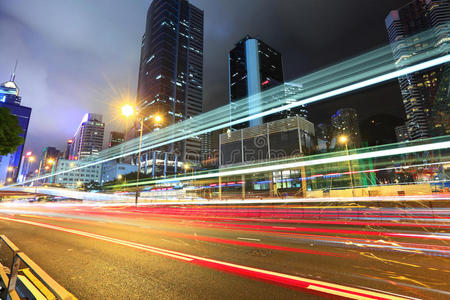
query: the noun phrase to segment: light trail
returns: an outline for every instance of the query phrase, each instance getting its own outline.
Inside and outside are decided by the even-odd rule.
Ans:
[[[140,182],[140,184],[157,184],[177,182],[213,178],[242,175],[258,173],[262,173],[288,169],[293,169],[303,167],[307,167],[319,165],[336,163],[350,161],[369,159],[405,154],[428,151],[446,149],[450,148],[450,141],[429,144],[401,147],[392,149],[346,155],[324,158],[305,160],[303,156],[300,161],[298,161],[283,163],[272,162],[272,165],[260,166],[261,164],[248,165],[240,166],[239,168],[221,169],[215,172],[190,176],[186,176],[174,178],[145,181]],[[132,186],[136,183],[128,183],[124,186]]]
[[[284,94],[284,86],[276,87],[264,92],[260,96],[262,102],[261,113],[249,116],[248,106],[254,97],[245,98],[230,105],[227,105],[195,117],[148,134],[143,137],[142,151],[146,151],[212,131],[220,129],[285,110],[327,99],[394,79],[404,75],[412,73],[450,62],[450,56],[447,43],[436,49],[430,41],[434,38],[433,30],[428,31],[408,38],[404,42],[412,41],[417,44],[417,39],[428,46],[417,51],[408,59],[397,65],[392,62],[392,50],[390,45],[308,75],[293,81],[294,84],[300,84],[305,88],[290,99],[295,101],[286,105],[287,100]],[[84,165],[42,176],[14,185],[22,185],[54,176],[63,174],[138,153],[138,141],[135,139],[105,150],[97,156],[92,156],[86,159]],[[231,121],[229,112],[233,108],[233,115]]]
[[[37,222],[13,218],[0,217],[2,220],[25,224],[72,234],[91,238],[148,252],[164,256],[178,260],[232,273],[256,279],[267,281],[302,290],[319,292],[326,295],[345,297],[351,299],[381,299],[402,300],[411,298],[403,296],[399,296],[387,293],[378,292],[315,280],[300,277],[282,273],[231,263],[222,261],[169,250],[106,236],[44,223]]]

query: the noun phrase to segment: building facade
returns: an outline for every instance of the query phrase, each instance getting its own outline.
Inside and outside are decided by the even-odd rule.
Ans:
[[[113,147],[122,143],[125,141],[125,134],[122,132],[111,131],[110,134],[109,140],[108,147]]]
[[[191,4],[186,0],[153,0],[148,10],[147,15],[146,29],[142,39],[137,96],[137,106],[139,115],[144,119],[144,134],[158,129],[190,118],[202,113],[203,109],[203,26],[204,20],[203,11]],[[200,138],[192,138],[162,147],[161,151],[176,154],[180,160],[199,160],[200,154]],[[160,122],[155,122],[156,116],[160,118]]]
[[[295,116],[251,127],[241,129],[224,133],[219,136],[220,162],[220,167],[224,167],[236,165],[253,163],[268,160],[272,160],[306,155],[311,154],[314,150],[315,144],[314,139],[315,135],[314,124],[300,117]]]
[[[397,142],[406,142],[412,139],[410,137],[409,134],[408,127],[405,125],[401,125],[396,127],[395,128],[395,133]]]
[[[252,96],[249,102],[248,114],[251,115],[261,112],[261,102],[259,94],[264,91],[276,86],[283,84],[284,80],[283,73],[282,58],[280,53],[262,41],[248,36],[239,41],[229,53],[228,59],[229,77],[229,98],[231,106],[230,114],[233,114],[232,107],[233,102]],[[267,116],[263,118],[257,118],[245,123],[239,124],[233,127],[237,129],[252,126],[260,125],[264,122],[273,121],[275,116]]]
[[[26,138],[31,114],[31,108],[27,107],[21,105],[21,98],[19,95],[19,89],[14,80],[14,73],[11,77],[10,81],[5,82],[0,85],[0,107],[8,109],[12,115],[16,116],[23,132],[20,136],[24,138],[24,143]],[[23,149],[24,145],[23,144],[18,147],[14,153],[7,155],[0,155],[0,185],[11,183],[16,181],[20,170],[23,153]]]
[[[132,173],[136,173],[137,171],[137,167],[138,166],[124,163],[119,163],[115,161],[109,161],[107,162],[102,164],[101,184],[103,185],[105,183],[113,181],[119,179],[120,176],[123,176]]]
[[[433,136],[450,134],[450,117],[449,82],[448,78],[450,74],[449,64],[436,67],[406,75],[398,78],[406,116],[406,124],[409,136],[412,140]],[[431,42],[436,48],[445,51],[449,38],[450,7],[448,0],[414,0],[399,9],[391,11],[385,20],[389,40],[392,46],[395,63],[400,66],[408,61],[408,57],[413,53],[419,51],[424,46],[428,47]],[[420,37],[411,42],[406,43],[404,39],[411,36],[432,28],[435,37],[430,41],[422,41]]]
[[[71,151],[71,158],[74,160],[79,160],[85,157],[92,155],[96,155],[102,150],[103,144],[105,125],[102,121],[102,115],[92,113],[88,113],[84,115],[84,116],[74,136]]]
[[[66,148],[64,152],[63,157],[65,159],[72,160],[72,153],[71,153],[73,145],[73,139],[68,139],[67,141]]]
[[[100,183],[101,179],[101,172],[102,168],[101,165],[95,165],[93,166],[85,167],[80,169],[57,175],[56,175],[51,178],[51,182],[62,185],[66,187],[73,188],[79,187],[83,184],[86,184],[92,181]],[[61,159],[57,163],[55,173],[57,173],[70,170],[74,168],[82,166],[82,161],[71,160]]]
[[[358,114],[356,110],[352,108],[342,108],[337,111],[331,118],[331,125],[333,133],[334,144],[337,144],[340,136],[346,136],[348,141],[348,146],[359,147],[361,142],[359,125]]]

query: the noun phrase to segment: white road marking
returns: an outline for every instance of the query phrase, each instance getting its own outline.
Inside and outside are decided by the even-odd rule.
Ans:
[[[258,239],[250,238],[241,237],[236,238],[242,240],[259,241],[258,242],[262,240]]]

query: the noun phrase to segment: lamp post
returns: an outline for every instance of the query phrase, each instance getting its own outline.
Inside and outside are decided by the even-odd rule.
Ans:
[[[123,115],[127,118],[131,117],[134,114],[138,118],[140,123],[139,144],[138,158],[137,165],[136,189],[135,198],[135,204],[137,207],[139,195],[139,181],[141,165],[141,154],[142,142],[143,128],[144,118],[138,114],[132,106],[128,104],[127,104],[123,106],[122,107],[122,115]],[[156,115],[153,117],[156,124],[160,124],[163,120],[161,116],[160,115]]]
[[[340,142],[341,143],[345,145],[346,156],[348,157],[349,156],[348,147],[348,137],[346,136],[340,136],[339,140]],[[352,194],[353,196],[353,187],[354,189],[353,180],[352,172],[351,163],[349,159],[347,161],[348,165],[350,180],[351,182]]]

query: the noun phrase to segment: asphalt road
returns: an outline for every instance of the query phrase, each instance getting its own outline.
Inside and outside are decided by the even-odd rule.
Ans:
[[[247,210],[200,207],[190,208],[177,207],[157,208],[65,206],[45,206],[37,204],[4,207],[0,208],[0,233],[6,235],[58,282],[80,299],[311,299],[355,295],[360,292],[357,288],[376,298],[374,292],[383,293],[385,299],[393,298],[392,292],[398,296],[425,299],[450,299],[450,248],[448,244],[450,240],[448,219],[436,220],[416,218],[415,222],[407,223],[389,218],[346,220],[330,217],[323,219],[306,219],[302,216],[281,219],[259,213],[264,208],[252,208],[251,213]],[[289,213],[290,207],[281,212]]]

